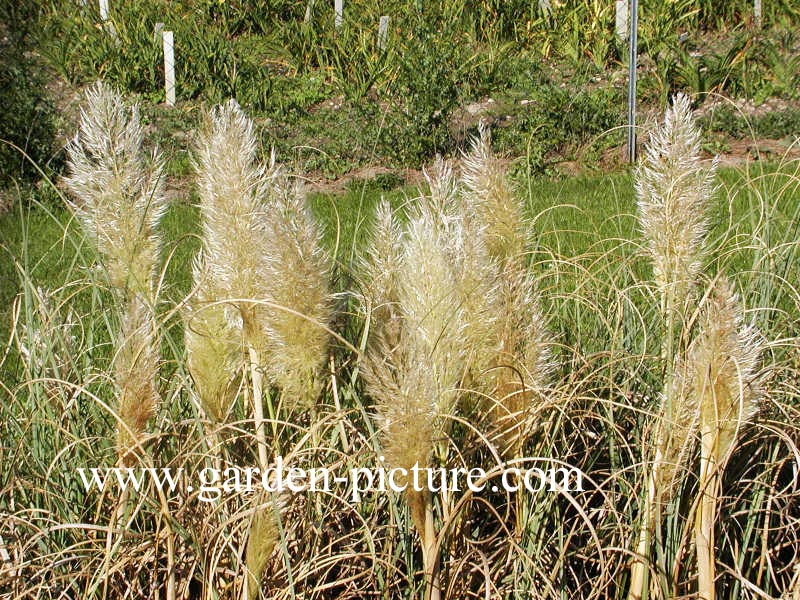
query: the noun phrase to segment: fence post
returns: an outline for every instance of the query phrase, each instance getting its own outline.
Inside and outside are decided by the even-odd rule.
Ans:
[[[539,0],[538,5],[540,9],[544,14],[545,18],[549,19],[552,14],[552,8],[550,0]]]
[[[628,0],[616,0],[616,27],[615,25],[616,34],[621,41],[627,40],[628,35],[628,21],[629,17],[628,12]]]
[[[379,23],[378,36],[378,48],[382,51],[386,49],[388,35],[389,17],[384,15],[380,17]]]
[[[630,163],[635,163],[636,159],[636,133],[635,129],[636,117],[636,93],[637,59],[638,9],[638,0],[630,0],[630,19],[629,42],[629,78],[628,101],[628,124],[627,147],[627,158]]]
[[[99,9],[101,20],[103,23],[103,27],[107,32],[115,41],[119,46],[119,42],[113,22],[109,20],[109,7],[108,0],[99,0]]]
[[[174,61],[173,31],[162,31],[163,38],[164,58],[165,86],[166,106],[175,106],[175,84]]]
[[[341,29],[343,18],[343,0],[335,0],[335,27],[337,30]]]

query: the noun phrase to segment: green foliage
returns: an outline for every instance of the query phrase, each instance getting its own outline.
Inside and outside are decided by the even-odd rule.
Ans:
[[[13,181],[32,181],[40,179],[40,169],[49,172],[58,168],[60,161],[54,141],[57,124],[57,116],[51,99],[46,87],[47,81],[40,65],[31,54],[31,40],[25,33],[28,26],[21,23],[28,18],[34,18],[35,10],[30,3],[22,2],[14,8],[6,8],[9,27],[19,23],[19,28],[0,42],[0,105],[4,107],[0,116],[0,187],[10,186]]]
[[[620,90],[584,85],[561,87],[546,83],[535,91],[524,107],[507,126],[497,129],[495,139],[498,149],[527,158],[527,172],[538,173],[548,168],[555,154],[566,155],[586,145],[599,142],[602,135],[624,124],[625,106],[624,96]]]
[[[789,136],[795,136],[800,129],[800,110],[793,108],[787,108],[780,110],[769,111],[762,114],[748,117],[734,107],[724,104],[717,107],[701,120],[703,127],[708,131],[714,131],[723,132],[737,139],[757,139],[761,138],[780,139]]]

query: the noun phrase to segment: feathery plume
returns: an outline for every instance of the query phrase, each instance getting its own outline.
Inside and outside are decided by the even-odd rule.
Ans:
[[[445,179],[436,179],[431,196],[423,198],[420,205],[410,218],[402,239],[404,243],[396,268],[385,269],[386,258],[376,246],[369,255],[373,258],[367,272],[389,274],[382,286],[387,297],[396,299],[396,304],[390,304],[394,322],[376,326],[369,343],[363,372],[368,392],[376,401],[383,434],[383,452],[388,464],[409,470],[416,465],[423,468],[429,465],[437,443],[446,437],[449,421],[455,410],[459,386],[465,372],[467,355],[464,314],[457,285],[456,265],[452,262],[457,236],[453,234],[461,225],[450,213],[451,188]],[[432,500],[429,493],[418,492],[409,486],[406,496],[413,522],[422,539],[424,569],[426,576],[426,597],[438,597],[439,582]],[[381,240],[380,244],[392,253],[399,248],[399,239],[389,211],[385,206],[378,225],[393,236],[391,240]]]
[[[448,241],[443,233],[431,207],[423,200],[423,205],[410,220],[405,235],[406,243],[396,271],[396,290],[399,318],[387,340],[388,329],[379,327],[368,348],[364,374],[369,392],[376,400],[384,424],[387,460],[396,466],[410,468],[416,463],[427,464],[435,441],[442,433],[442,417],[451,414],[455,406],[456,392],[464,364],[463,321],[461,311],[454,299],[454,281],[452,268],[448,260]]]
[[[148,163],[142,149],[143,133],[136,104],[128,108],[120,95],[99,81],[87,91],[85,105],[81,112],[80,132],[67,147],[69,176],[64,181],[77,200],[69,204],[100,251],[113,287],[152,297],[154,279],[158,263],[159,243],[156,228],[166,206],[163,191],[163,163],[157,152]]]
[[[498,352],[496,331],[501,319],[497,312],[498,294],[498,262],[491,257],[487,245],[488,228],[478,215],[471,211],[468,203],[464,201],[462,190],[454,176],[450,165],[440,160],[434,165],[433,173],[426,175],[431,191],[429,210],[433,211],[432,219],[438,224],[444,236],[450,241],[446,247],[448,260],[453,274],[454,298],[463,313],[465,358],[467,362],[469,384],[478,382],[482,374],[491,366],[491,362]]]
[[[115,376],[114,381],[117,391],[119,420],[118,451],[124,465],[130,461],[130,451],[133,450],[145,428],[147,422],[156,410],[160,400],[155,378],[158,371],[159,357],[154,317],[151,306],[139,294],[129,300],[126,311],[123,316],[114,363]]]
[[[514,261],[501,273],[499,288],[499,309],[501,317],[497,331],[498,349],[488,376],[492,401],[490,416],[497,428],[500,448],[504,455],[511,456],[518,454],[533,425],[530,420],[536,407],[541,406],[544,392],[553,367],[551,360],[550,342],[532,276],[524,270]]]
[[[209,277],[220,294],[234,299],[241,313],[246,341],[270,383],[282,389],[286,397],[305,405],[316,396],[317,374],[329,337],[326,329],[331,317],[330,293],[328,287],[329,263],[321,245],[321,233],[306,208],[301,192],[272,164],[268,167],[258,162],[256,138],[252,122],[234,100],[212,110],[209,126],[199,145],[197,166],[203,221],[204,259]]]
[[[86,92],[86,103],[81,112],[79,135],[67,146],[69,175],[64,181],[77,200],[69,204],[95,243],[105,264],[111,285],[123,294],[121,328],[116,343],[114,366],[119,421],[118,452],[123,463],[128,462],[133,449],[160,401],[156,383],[159,361],[158,339],[153,308],[160,238],[155,231],[165,208],[161,160],[157,152],[148,163],[142,150],[143,134],[136,104],[129,108],[120,95],[99,81]]]
[[[370,334],[373,339],[381,340],[388,355],[397,349],[401,327],[401,309],[398,298],[399,277],[403,254],[403,231],[394,215],[390,203],[382,199],[376,208],[375,223],[371,241],[366,258],[362,264],[362,270],[365,274],[364,308],[371,310],[370,319]]]
[[[261,271],[264,259],[273,252],[266,228],[266,211],[263,201],[267,193],[268,180],[265,167],[257,162],[257,142],[252,122],[233,99],[223,105],[214,107],[206,131],[202,134],[196,155],[196,166],[202,219],[203,259],[209,276],[220,293],[236,300],[241,312],[248,344],[261,347],[266,344],[256,314],[260,310],[253,302],[268,297]]]
[[[473,140],[471,150],[463,157],[462,179],[464,186],[464,211],[471,230],[469,237],[483,239],[490,258],[479,262],[485,264],[495,261],[494,273],[484,272],[483,278],[491,276],[496,282],[494,294],[482,293],[492,303],[487,312],[494,314],[494,323],[488,319],[483,346],[491,361],[477,363],[484,369],[488,368],[488,392],[492,402],[489,413],[498,430],[501,448],[505,454],[519,450],[527,434],[529,415],[536,399],[541,393],[551,370],[550,357],[545,321],[541,312],[533,279],[525,265],[523,254],[526,248],[530,224],[524,216],[524,207],[507,181],[504,170],[492,151],[490,130],[482,125],[478,137]]]
[[[698,410],[699,406],[697,396],[691,391],[692,377],[690,365],[685,359],[677,361],[675,368],[660,398],[663,413],[655,425],[656,429],[655,438],[658,442],[657,453],[651,475],[654,481],[658,496],[656,500],[660,505],[667,503],[673,498],[679,486],[681,476],[685,470],[687,461],[695,446],[699,419]]]
[[[268,380],[283,391],[284,398],[302,406],[313,402],[318,392],[318,373],[323,361],[330,336],[327,328],[331,318],[331,295],[329,289],[329,260],[322,247],[322,234],[306,207],[301,191],[296,185],[291,185],[281,173],[275,172],[271,178],[271,195],[266,226],[273,248],[272,255],[265,257],[261,271],[271,302],[276,306],[267,309],[265,332],[269,344],[265,368]]]
[[[695,544],[697,552],[699,598],[715,600],[715,557],[714,528],[723,470],[727,459],[732,451],[739,431],[751,420],[757,411],[760,391],[757,369],[763,343],[753,326],[744,326],[738,299],[727,280],[722,277],[716,281],[702,313],[699,334],[690,348],[688,360],[691,371],[692,393],[697,397],[699,405],[700,447],[699,503],[695,518]]]
[[[722,462],[732,449],[738,433],[756,414],[761,393],[760,379],[756,376],[763,345],[762,339],[753,325],[744,325],[738,298],[727,279],[721,278],[716,281],[710,297],[702,313],[699,333],[690,350],[689,358],[692,374],[693,392],[699,400],[700,412],[700,426],[704,436],[709,432],[714,438],[713,450],[718,462]]]
[[[666,112],[663,126],[651,134],[645,157],[635,174],[635,185],[638,201],[640,228],[648,244],[648,253],[653,263],[655,280],[662,296],[662,314],[667,311],[666,298],[683,299],[701,268],[704,248],[703,243],[708,227],[706,214],[708,201],[715,192],[713,181],[716,169],[716,161],[707,169],[699,161],[701,134],[694,120],[688,97],[678,93]]]
[[[252,518],[245,554],[246,582],[246,599],[251,600],[260,598],[259,591],[263,574],[273,550],[279,539],[279,532],[273,507],[269,506],[256,508]]]
[[[655,430],[655,457],[646,475],[647,488],[637,551],[643,558],[637,558],[632,565],[629,600],[639,600],[646,590],[648,573],[645,563],[650,557],[650,541],[654,528],[660,526],[661,500],[668,498],[675,486],[664,487],[676,477],[693,442],[696,400],[690,389],[689,364],[676,360],[675,341],[675,327],[684,320],[692,296],[691,291],[701,270],[705,238],[708,228],[707,205],[715,190],[713,183],[716,169],[716,161],[707,169],[700,164],[701,133],[693,118],[689,100],[684,94],[677,94],[666,112],[663,124],[651,134],[643,161],[633,175],[638,202],[639,227],[647,243],[647,253],[653,264],[654,278],[660,299],[660,312],[664,321],[664,341],[661,355],[668,373]]]
[[[462,178],[466,191],[464,195],[466,204],[478,222],[485,224],[486,230],[486,245],[491,256],[503,262],[509,259],[520,257],[525,250],[527,225],[521,204],[506,180],[505,171],[491,149],[491,130],[481,123],[478,137],[473,140],[470,152],[464,155],[462,163]]]
[[[193,381],[198,401],[207,415],[217,423],[223,422],[235,400],[239,389],[244,347],[239,314],[231,314],[235,309],[229,305],[215,301],[216,296],[205,272],[202,250],[194,262],[193,272],[198,288],[185,313],[185,331],[186,365]]]

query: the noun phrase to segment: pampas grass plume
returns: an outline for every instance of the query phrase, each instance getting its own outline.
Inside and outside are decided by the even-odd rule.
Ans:
[[[322,233],[307,209],[301,189],[287,180],[279,171],[270,178],[270,201],[266,227],[272,246],[272,253],[263,260],[260,273],[267,286],[268,299],[274,305],[266,311],[265,334],[269,345],[265,369],[268,380],[283,391],[284,399],[296,405],[307,406],[315,400],[318,392],[318,373],[323,362],[330,337],[328,326],[332,317],[331,293],[329,287],[329,259],[322,247]]]
[[[491,256],[503,261],[513,257],[518,257],[524,252],[526,240],[526,224],[521,205],[506,179],[505,171],[491,149],[491,133],[488,127],[481,125],[478,136],[473,140],[470,152],[465,155],[462,162],[462,180],[466,189],[465,201],[474,213],[478,221],[486,225],[486,244]]]
[[[123,318],[117,346],[118,350],[114,358],[115,385],[117,389],[119,419],[118,450],[124,464],[130,462],[129,452],[135,445],[144,431],[147,422],[156,410],[160,400],[155,378],[158,371],[159,359],[159,352],[152,309],[141,295],[136,295],[130,300]]]
[[[493,326],[484,333],[483,349],[492,360],[488,363],[479,363],[488,373],[488,392],[492,403],[489,413],[498,430],[500,445],[504,453],[519,451],[528,429],[528,420],[537,396],[541,395],[552,368],[546,324],[540,308],[533,278],[525,265],[524,257],[530,225],[524,215],[524,206],[506,180],[506,173],[492,151],[490,129],[481,126],[479,136],[473,140],[471,150],[463,158],[464,211],[472,225],[472,238],[484,239],[489,256],[482,264],[493,264],[495,286],[491,294],[482,289],[482,296],[491,300],[492,306],[488,311],[494,316],[484,322]]]
[[[257,508],[252,518],[245,556],[247,599],[254,600],[260,597],[259,590],[263,574],[273,550],[279,539],[279,533],[275,515],[272,506]]]
[[[87,91],[85,105],[81,112],[79,135],[67,146],[69,176],[64,179],[67,187],[77,199],[71,206],[98,249],[106,266],[111,285],[118,289],[151,296],[158,261],[159,243],[156,227],[165,209],[162,178],[163,164],[157,153],[148,162],[142,149],[143,133],[137,106],[127,107],[121,96],[99,81]]]
[[[647,251],[654,265],[654,278],[663,298],[682,299],[700,271],[704,252],[703,242],[708,228],[706,204],[714,193],[713,179],[716,171],[716,160],[708,169],[700,163],[701,133],[694,120],[689,100],[684,94],[677,94],[666,112],[663,125],[652,134],[646,148],[645,158],[635,173],[635,185],[638,201],[640,227],[647,242]],[[662,306],[662,313],[668,309]]]
[[[714,451],[717,461],[721,462],[732,450],[738,433],[756,414],[761,393],[760,379],[757,375],[759,360],[763,347],[762,338],[753,326],[744,324],[738,297],[727,280],[721,276],[715,283],[701,317],[699,334],[692,346],[688,360],[691,366],[693,391],[699,402],[700,427],[703,435],[709,433],[715,438]]]
[[[233,99],[213,109],[206,129],[201,136],[196,154],[196,165],[202,219],[203,259],[209,277],[223,298],[235,299],[241,312],[248,343],[261,348],[266,343],[256,317],[258,309],[252,302],[266,297],[266,291],[260,271],[264,257],[270,255],[271,247],[265,225],[265,212],[262,201],[266,194],[267,178],[264,167],[257,162],[257,142],[252,122]]]
[[[223,422],[235,400],[239,389],[244,348],[239,316],[230,314],[235,309],[227,304],[215,301],[216,296],[207,278],[203,274],[205,270],[201,257],[194,263],[194,279],[200,284],[187,309],[185,316],[185,332],[186,366],[192,378],[199,403],[208,416],[217,423]]]
[[[209,278],[220,294],[220,299],[233,298],[240,310],[246,341],[271,384],[283,390],[284,397],[306,406],[316,395],[318,370],[323,361],[329,337],[327,327],[331,317],[328,259],[321,246],[321,233],[308,212],[300,189],[289,181],[274,164],[264,165],[257,160],[257,144],[253,124],[234,100],[212,110],[207,130],[200,141],[196,162],[203,223],[203,257]]]

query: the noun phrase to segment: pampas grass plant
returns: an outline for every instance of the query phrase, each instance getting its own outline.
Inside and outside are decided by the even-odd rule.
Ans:
[[[121,330],[117,340],[114,364],[119,423],[118,452],[124,464],[130,461],[130,450],[136,445],[159,402],[159,395],[155,381],[159,365],[158,339],[153,306],[158,269],[159,239],[157,226],[166,206],[163,193],[162,162],[157,152],[148,163],[142,147],[143,133],[136,106],[128,107],[121,96],[103,83],[99,82],[87,90],[85,104],[81,114],[79,135],[67,146],[69,174],[64,181],[76,200],[69,204],[98,250],[110,283],[121,303]]]
[[[328,259],[321,246],[321,233],[307,210],[300,187],[291,183],[271,158],[269,165],[259,162],[253,123],[232,99],[213,110],[198,146],[196,164],[204,245],[195,267],[196,301],[213,311],[197,322],[201,330],[187,330],[188,365],[206,408],[219,419],[229,409],[236,370],[237,329],[225,315],[225,302],[236,308],[241,324],[242,345],[248,354],[255,429],[261,473],[265,472],[269,464],[264,409],[265,382],[281,392],[281,406],[288,410],[313,408],[320,388],[319,372],[326,356],[331,315]],[[245,558],[247,581],[242,591],[251,599],[256,594],[268,555],[276,540],[275,513],[270,506],[258,510],[252,521]],[[278,408],[270,402],[268,415],[273,426],[272,447],[280,453],[277,429]]]
[[[725,278],[720,277],[714,283],[707,300],[702,308],[698,335],[690,349],[687,361],[687,383],[699,409],[700,456],[699,487],[699,499],[695,515],[695,542],[697,554],[698,582],[698,597],[704,600],[715,600],[715,534],[717,507],[720,500],[722,474],[740,433],[752,420],[757,411],[761,393],[758,368],[763,345],[760,335],[754,327],[744,324],[738,298]]]
[[[368,393],[376,399],[384,433],[383,451],[389,464],[409,470],[413,465],[428,467],[434,458],[446,463],[445,441],[459,401],[470,387],[488,398],[489,410],[504,455],[518,459],[528,432],[529,411],[547,373],[546,337],[532,282],[524,261],[526,235],[521,206],[506,182],[503,171],[491,152],[489,133],[484,130],[465,160],[462,188],[450,165],[439,161],[428,179],[430,192],[411,211],[407,226],[402,230],[387,203],[379,205],[372,245],[365,268],[371,335],[364,372]],[[422,538],[428,598],[439,594],[437,540],[430,492],[406,491],[414,525]]]
[[[376,286],[372,303],[386,320],[377,324],[369,344],[363,373],[368,392],[376,400],[383,433],[383,452],[387,465],[410,472],[413,467],[426,468],[431,466],[437,446],[443,443],[456,406],[460,381],[464,374],[468,352],[465,336],[464,314],[457,301],[456,272],[450,259],[460,223],[445,218],[449,193],[441,193],[447,181],[433,180],[433,195],[421,198],[402,234],[385,204],[379,211],[376,243],[371,252],[372,260],[366,268]],[[421,538],[426,586],[425,599],[439,599],[441,587],[438,570],[437,536],[434,523],[433,500],[429,491],[418,491],[409,485],[406,495],[413,523]]]
[[[700,161],[700,131],[694,121],[689,100],[684,94],[677,94],[666,112],[663,124],[653,132],[647,145],[645,157],[635,173],[635,187],[637,196],[639,225],[647,244],[646,251],[652,265],[664,328],[662,352],[666,384],[657,415],[654,443],[647,446],[655,447],[655,454],[646,476],[647,482],[636,558],[632,566],[629,600],[639,600],[647,587],[647,564],[650,554],[650,544],[654,528],[659,527],[663,485],[680,467],[680,463],[691,443],[692,429],[686,425],[687,416],[693,412],[674,384],[676,324],[683,326],[691,306],[692,292],[701,269],[705,250],[708,204],[714,192],[715,163],[708,169]]]
[[[20,287],[0,327],[0,460],[9,467],[0,472],[0,594],[15,598],[301,598],[522,598],[791,597],[798,595],[798,485],[800,369],[797,218],[798,164],[720,173],[730,215],[710,220],[704,201],[714,189],[698,151],[687,102],[677,100],[640,169],[638,241],[634,191],[627,174],[528,182],[528,196],[510,179],[485,130],[461,159],[434,165],[420,199],[389,190],[378,208],[362,271],[336,271],[324,249],[352,244],[354,256],[363,255],[362,211],[378,201],[373,189],[308,198],[270,157],[260,158],[254,125],[234,102],[210,111],[196,153],[200,207],[174,202],[160,222],[159,160],[140,148],[148,143],[131,109],[106,87],[94,86],[71,155],[67,179],[75,220],[54,207],[17,204],[18,213],[0,218],[0,279]],[[377,480],[356,499],[353,472],[366,488],[369,468],[483,468],[483,491],[462,488],[390,494]],[[263,494],[254,475],[252,493],[235,486],[241,468],[266,464],[279,452],[285,468],[327,467],[332,477],[328,491]],[[583,489],[502,490],[502,483],[522,484],[527,467],[571,466],[583,473]],[[81,473],[115,463],[123,468],[90,487]],[[361,315],[350,311],[351,277],[363,278]],[[106,268],[91,282],[79,274],[96,260]],[[331,278],[344,311],[331,320]],[[135,489],[114,476],[127,474],[143,482]],[[205,486],[208,467],[219,469],[220,480]],[[713,273],[736,273],[735,287]],[[743,433],[759,405],[759,425]],[[161,468],[176,476],[171,487]]]
[[[489,414],[496,427],[502,454],[508,458],[519,458],[523,444],[529,433],[531,412],[544,391],[552,366],[550,361],[549,338],[532,276],[525,263],[525,253],[528,249],[531,226],[525,215],[523,204],[508,182],[500,160],[492,153],[490,129],[482,126],[463,162],[464,208],[470,221],[481,224],[480,229],[471,231],[471,238],[484,240],[489,256],[483,263],[492,265],[494,281],[493,296],[484,289],[479,289],[478,294],[489,302],[490,307],[469,321],[483,338],[484,351],[490,362],[485,365],[490,383],[487,389],[492,404]],[[482,322],[492,324],[488,331],[474,325]],[[485,280],[489,273],[480,273]]]

